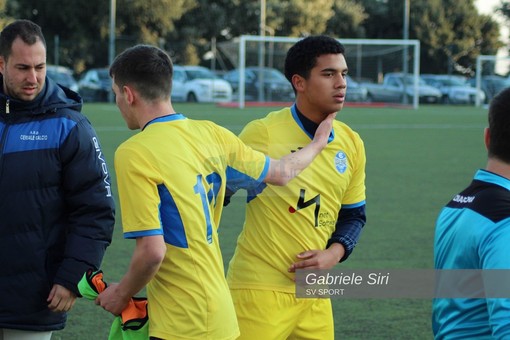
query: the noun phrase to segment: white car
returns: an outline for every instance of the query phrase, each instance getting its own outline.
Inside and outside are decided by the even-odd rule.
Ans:
[[[68,68],[63,66],[51,65],[46,65],[46,73],[49,78],[51,78],[56,82],[70,89],[75,92],[78,92],[78,84],[75,78],[74,78],[72,70]]]
[[[204,67],[198,66],[186,66],[174,65],[174,70],[171,97],[173,101],[198,102],[232,102],[232,87],[228,82],[218,77],[210,70]]]
[[[476,101],[477,89],[469,85],[467,81],[464,77],[453,75],[445,75],[423,74],[420,76],[427,84],[439,89],[442,93],[442,102],[446,104],[475,104]],[[480,96],[480,102],[485,102],[485,94],[483,91],[479,91],[478,95]]]

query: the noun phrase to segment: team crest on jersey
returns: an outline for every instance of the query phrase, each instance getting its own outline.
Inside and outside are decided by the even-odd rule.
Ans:
[[[346,154],[342,151],[339,151],[335,156],[335,166],[338,172],[342,174],[346,171],[348,166],[348,162]]]

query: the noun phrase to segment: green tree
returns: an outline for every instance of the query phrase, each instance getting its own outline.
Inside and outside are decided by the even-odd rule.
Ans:
[[[352,39],[357,38],[364,38],[366,35],[365,28],[363,24],[368,17],[362,4],[357,1],[351,0],[335,0],[333,6],[334,15],[328,20],[326,29],[324,33],[333,36],[340,38],[348,38]]]
[[[421,0],[412,2],[411,19],[413,23],[413,36],[421,41],[421,73],[457,72],[472,76],[476,63],[476,57],[481,54],[493,52],[502,46],[499,40],[499,25],[489,17],[478,13],[472,1],[440,0],[429,1]]]
[[[192,9],[186,12],[175,24],[175,29],[172,33],[168,35],[169,44],[174,61],[183,64],[199,64],[202,60],[201,56],[205,55],[211,48],[212,41],[215,39],[219,42],[224,41],[230,38],[228,26],[231,15],[234,11],[234,6],[231,1],[223,0],[197,0],[197,5]]]
[[[55,63],[54,55],[58,52],[60,64],[72,67],[77,73],[91,65],[106,65],[108,60],[107,28],[109,11],[109,2],[98,0],[79,0],[71,1],[49,0],[42,1],[32,0],[7,1],[7,12],[11,17],[30,19],[41,26],[47,42],[49,63]]]
[[[276,28],[276,32],[284,31],[287,35],[297,37],[323,33],[326,29],[327,23],[334,14],[333,8],[334,0],[316,0],[314,1],[304,0],[282,1],[276,0],[267,1],[272,11],[268,12],[272,15],[271,20]]]
[[[510,1],[504,1],[502,0],[498,9],[498,10],[506,19],[507,26],[509,23],[510,25]],[[508,50],[510,53],[510,48]],[[507,38],[509,38],[508,36]]]
[[[10,20],[14,20],[9,16],[7,15],[6,10],[6,0],[0,0],[0,27],[4,27]]]
[[[361,0],[360,3],[364,7],[367,18],[363,24],[366,34],[366,38],[373,39],[401,39],[403,36],[403,0]],[[420,0],[413,0],[412,3],[416,1],[422,1]]]
[[[165,47],[165,37],[176,29],[175,22],[183,16],[187,12],[198,6],[198,0],[125,0],[123,1],[117,1],[117,30],[119,35],[127,37],[137,42],[151,44]]]
[[[188,45],[193,44],[196,48],[198,56],[193,58],[195,62],[200,61],[199,57],[211,49],[211,44],[214,39],[218,43],[230,40],[241,35],[260,35],[260,24],[261,1],[225,0],[198,0],[199,6],[188,12],[176,24],[176,32],[171,37],[172,52],[179,63],[191,63],[189,53],[185,54],[184,51],[189,52]],[[273,0],[266,0],[265,35],[286,36],[298,37],[307,35],[324,33],[339,37],[362,37],[365,33],[360,24],[366,17],[363,11],[363,6],[359,5],[356,0],[320,0],[316,1],[302,0],[291,0],[287,1]]]
[[[480,15],[475,8],[473,0],[458,1],[454,0],[411,0],[410,5],[410,27],[409,38],[420,40],[421,44],[420,48],[421,73],[434,73],[459,72],[468,74],[472,73],[476,63],[476,57],[481,54],[497,50],[501,45],[499,39],[499,25],[488,16]],[[367,38],[403,38],[403,10],[404,0],[361,0],[369,18],[364,22]]]
[[[17,18],[26,18],[39,24],[43,29],[48,47],[48,62],[55,62],[54,54],[58,40],[59,63],[71,67],[78,73],[89,67],[100,67],[108,65],[110,9],[110,1],[102,0],[75,0],[71,1],[51,0],[9,0],[7,4],[7,14]],[[198,3],[194,0],[116,0],[116,51],[120,52],[127,47],[137,43],[165,45],[164,37],[175,29],[174,22]]]

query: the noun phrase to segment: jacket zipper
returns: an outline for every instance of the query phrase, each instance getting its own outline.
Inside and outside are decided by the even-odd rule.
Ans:
[[[6,139],[8,128],[8,123],[9,117],[6,117],[5,123],[0,140],[0,178],[2,177],[3,169],[3,162],[5,147]],[[6,114],[10,114],[10,102],[8,98],[6,101]]]

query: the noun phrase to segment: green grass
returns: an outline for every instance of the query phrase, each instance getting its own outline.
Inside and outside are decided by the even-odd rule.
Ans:
[[[486,110],[464,106],[423,106],[416,110],[346,107],[337,117],[358,131],[364,140],[367,154],[367,210],[368,220],[358,245],[348,262],[338,265],[353,269],[431,268],[433,263],[432,245],[435,219],[439,211],[452,195],[468,184],[476,170],[485,166],[486,155],[483,143],[483,129],[486,125]],[[425,299],[334,299],[336,339],[431,339],[430,314],[430,301]],[[54,333],[53,339],[106,339],[113,317],[89,301],[79,299],[72,311],[65,330]],[[96,128],[109,165],[115,187],[113,168],[113,154],[118,145],[134,133],[128,130],[116,107],[108,104],[86,104],[83,110]],[[212,120],[236,133],[250,120],[263,116],[274,108],[247,108],[243,110],[200,104],[179,104],[174,108],[191,118]],[[135,242],[122,239],[119,208],[117,208],[117,222],[113,241],[103,261],[106,281],[118,281],[126,269]],[[224,210],[220,231],[220,237],[225,263],[231,258],[244,216],[243,196],[236,194],[231,205]]]

